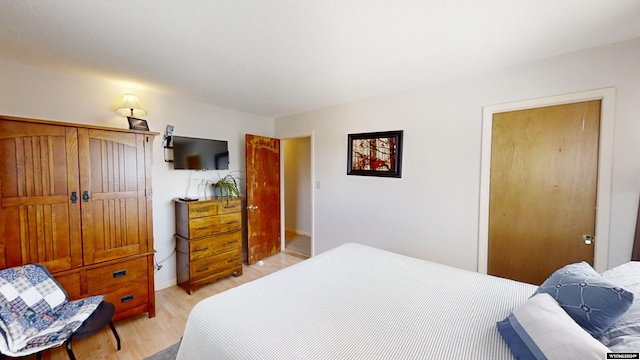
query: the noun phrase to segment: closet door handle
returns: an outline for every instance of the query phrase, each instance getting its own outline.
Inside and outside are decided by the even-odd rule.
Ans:
[[[89,193],[88,195],[88,191],[83,191],[83,193],[82,198],[84,202],[88,202],[90,198]]]
[[[77,192],[76,193],[75,191],[71,193],[71,195],[70,199],[72,204],[78,203],[77,202],[78,199]]]

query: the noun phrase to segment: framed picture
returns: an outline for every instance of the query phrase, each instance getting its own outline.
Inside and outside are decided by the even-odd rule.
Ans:
[[[132,117],[128,117],[129,127],[131,129],[136,130],[140,130],[149,131],[149,128],[146,120]]]
[[[369,133],[348,134],[348,164],[347,175],[354,175],[392,177],[401,178],[402,150],[402,146],[403,130],[398,131],[377,132]]]

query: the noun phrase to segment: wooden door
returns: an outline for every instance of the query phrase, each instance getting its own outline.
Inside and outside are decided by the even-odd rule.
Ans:
[[[148,248],[145,163],[145,134],[124,133],[92,129],[79,129],[80,177],[82,192],[82,232],[84,240],[84,259],[85,265],[101,262],[146,252]]]
[[[248,263],[252,264],[260,260],[275,254],[281,251],[280,206],[280,140],[276,139],[246,134],[246,167],[247,187],[246,191],[247,203],[247,226],[248,240],[247,253]]]
[[[64,126],[0,120],[0,253],[0,269],[28,263],[41,263],[52,272],[74,268],[82,265],[82,247],[80,235],[80,201],[72,201],[72,194],[79,196],[78,162],[77,151],[77,129]]]
[[[598,148],[600,121],[600,100],[571,104],[494,114],[492,131],[490,184],[488,273],[534,284],[540,284],[555,270],[569,263],[584,261],[593,264],[593,245],[585,242],[582,236],[595,234],[595,215]]]

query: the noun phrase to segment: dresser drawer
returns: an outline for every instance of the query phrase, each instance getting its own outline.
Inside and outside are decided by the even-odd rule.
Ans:
[[[190,238],[196,238],[208,236],[218,233],[239,230],[241,227],[241,213],[237,212],[238,213],[233,213],[209,217],[193,219],[189,220]]]
[[[223,198],[218,206],[218,214],[224,214],[237,212],[241,212],[242,202],[241,204],[241,199],[229,200],[228,202],[224,199]]]
[[[129,310],[138,306],[148,303],[149,299],[148,294],[148,284],[146,280],[140,280],[126,283],[114,290],[104,294],[105,296],[105,301],[113,303],[115,305],[117,313]]]
[[[95,293],[100,290],[105,289],[128,282],[146,278],[148,273],[146,256],[136,259],[87,271],[87,284],[89,293]]]
[[[193,240],[189,242],[189,252],[191,260],[196,260],[236,249],[241,249],[242,243],[242,231],[236,231],[231,233],[199,239],[200,240]]]
[[[229,269],[242,264],[242,253],[240,248],[228,252],[193,261],[192,261],[190,265],[191,279],[193,280],[209,276],[209,275]]]
[[[189,213],[188,215],[190,219],[205,217],[216,215],[218,214],[218,204],[213,202],[203,202],[201,203],[197,202],[193,202],[188,204]]]

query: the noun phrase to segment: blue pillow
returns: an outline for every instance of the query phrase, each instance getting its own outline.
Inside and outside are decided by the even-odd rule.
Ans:
[[[629,308],[633,302],[634,294],[605,279],[584,261],[580,263],[570,264],[556,271],[538,288],[534,294],[546,293],[551,295],[569,315],[572,319],[594,337],[598,337],[619,319]]]

